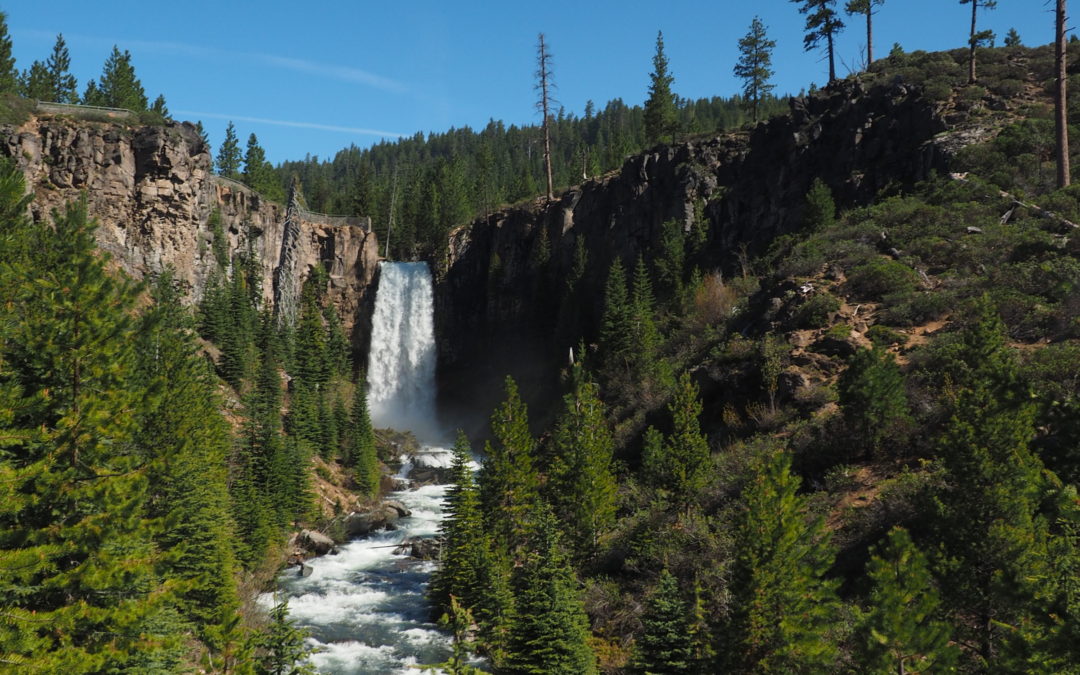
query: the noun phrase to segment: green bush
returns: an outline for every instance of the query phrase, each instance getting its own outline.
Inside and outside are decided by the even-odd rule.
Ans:
[[[912,293],[916,288],[918,277],[914,270],[898,261],[882,258],[877,258],[855,268],[849,276],[847,284],[849,291],[856,297],[866,300],[882,300],[888,295]]]
[[[906,341],[906,336],[881,324],[875,324],[866,331],[865,336],[876,346],[886,347]]]
[[[829,293],[820,292],[807,299],[798,309],[795,316],[796,327],[811,329],[821,328],[829,324],[830,314],[839,310],[841,305],[840,301]]]
[[[888,297],[887,302],[891,306],[882,313],[881,318],[882,323],[895,326],[911,326],[920,325],[939,318],[948,312],[953,302],[954,295],[944,290],[939,290],[932,292],[922,292]]]

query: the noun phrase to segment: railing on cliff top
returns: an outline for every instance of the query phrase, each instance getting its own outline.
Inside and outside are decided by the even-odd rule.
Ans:
[[[78,117],[97,117],[102,116],[118,120],[130,120],[139,118],[137,113],[127,109],[52,102],[37,101],[34,109],[38,112],[57,114],[66,114]]]

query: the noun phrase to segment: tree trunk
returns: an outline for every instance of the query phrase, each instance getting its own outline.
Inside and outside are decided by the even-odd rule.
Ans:
[[[830,25],[826,34],[827,39],[829,70],[829,77],[828,84],[832,84],[836,80],[834,61],[834,47],[833,32]]]
[[[1057,156],[1057,187],[1062,188],[1071,184],[1068,129],[1067,108],[1067,95],[1066,86],[1067,82],[1066,33],[1066,0],[1056,0],[1056,66],[1057,84],[1055,97]]]
[[[978,0],[971,0],[972,10],[969,43],[969,84],[976,84],[976,13],[978,4]]]
[[[546,48],[545,37],[541,32],[539,36],[538,59],[538,75],[540,79],[539,87],[541,92],[541,111],[543,116],[544,156],[547,184],[547,199],[554,200],[553,183],[553,175],[551,163],[549,93],[549,62],[550,56]]]
[[[873,5],[871,1],[867,7],[866,17],[867,31],[867,58],[866,62],[867,70],[873,62],[872,26],[872,9]]]

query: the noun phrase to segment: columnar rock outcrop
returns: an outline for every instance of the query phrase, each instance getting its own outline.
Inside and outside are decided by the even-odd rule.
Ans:
[[[51,211],[85,194],[90,214],[99,221],[98,240],[102,249],[109,252],[116,265],[138,279],[171,267],[192,302],[200,299],[216,263],[209,217],[218,210],[229,253],[256,253],[263,271],[262,286],[265,302],[294,301],[310,268],[322,264],[330,276],[330,294],[358,345],[366,341],[364,310],[374,295],[370,289],[377,268],[378,246],[368,218],[333,218],[307,212],[296,199],[288,206],[267,201],[244,185],[212,175],[210,150],[191,123],[170,123],[164,126],[133,126],[121,123],[74,120],[68,117],[40,115],[19,126],[0,127],[0,152],[14,159],[35,195],[32,214],[36,222],[48,222]],[[286,222],[293,224],[286,238]]]
[[[637,255],[655,251],[665,222],[673,220],[689,229],[700,216],[709,236],[704,255],[711,266],[731,269],[742,246],[758,250],[778,235],[799,228],[806,194],[814,177],[824,180],[841,206],[866,203],[886,185],[908,186],[947,166],[947,145],[939,135],[948,129],[941,110],[914,89],[898,83],[867,90],[857,81],[843,81],[811,97],[793,99],[790,113],[754,127],[714,138],[690,141],[629,158],[620,170],[568,190],[558,199],[504,210],[452,232],[447,269],[436,289],[436,327],[440,352],[440,391],[446,405],[465,399],[490,410],[501,380],[508,372],[538,388],[563,363],[580,336],[595,336],[603,299],[603,283],[611,262],[617,257],[630,270]]]

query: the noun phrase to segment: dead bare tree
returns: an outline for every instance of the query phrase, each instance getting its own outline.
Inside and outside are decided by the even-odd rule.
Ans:
[[[544,156],[547,184],[547,199],[554,200],[553,177],[551,158],[550,127],[550,108],[556,102],[552,96],[552,91],[555,87],[552,78],[552,71],[551,66],[552,58],[545,39],[545,35],[541,32],[538,36],[537,57],[537,69],[536,73],[537,83],[535,87],[539,94],[536,106],[543,116],[542,128],[544,139]]]
[[[1066,84],[1067,80],[1066,35],[1066,25],[1067,19],[1066,0],[1056,0],[1055,22],[1056,36],[1055,40],[1056,50],[1056,69],[1057,83],[1055,95],[1055,106],[1057,157],[1057,184],[1059,188],[1068,186],[1071,182],[1067,114],[1067,97]]]

